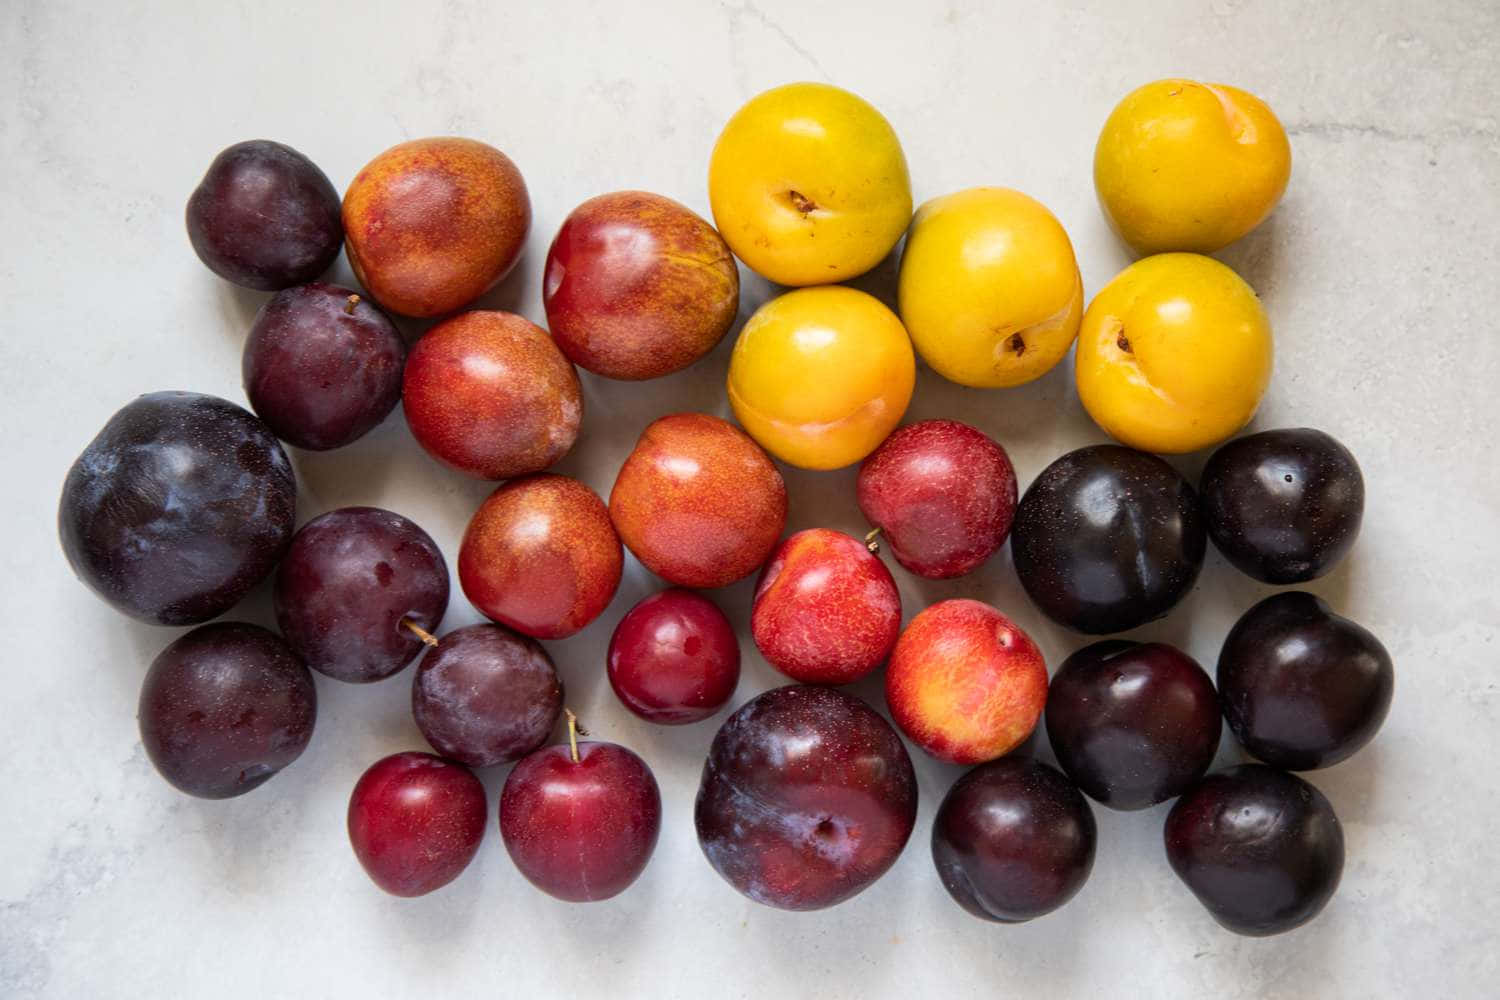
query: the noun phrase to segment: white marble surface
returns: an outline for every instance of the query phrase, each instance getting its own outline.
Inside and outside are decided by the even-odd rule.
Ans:
[[[6,997],[659,996],[1493,996],[1497,978],[1500,654],[1500,465],[1494,458],[1500,376],[1500,6],[1474,2],[1001,4],[844,2],[449,4],[94,4],[8,0],[0,13],[0,277],[7,328],[0,340],[0,404],[5,432],[3,607],[10,623],[0,757],[0,994]],[[627,186],[662,191],[706,213],[705,164],[718,127],[753,92],[794,78],[828,79],[869,97],[904,139],[918,200],[979,182],[1015,186],[1042,199],[1070,230],[1090,292],[1127,262],[1093,203],[1091,146],[1108,109],[1133,85],[1172,73],[1232,82],[1265,96],[1290,128],[1296,162],[1286,200],[1268,224],[1223,254],[1263,295],[1277,334],[1276,376],[1256,426],[1308,424],[1334,432],[1363,462],[1370,499],[1354,555],[1314,589],[1382,636],[1398,664],[1395,704],[1379,740],[1348,762],[1312,776],[1343,817],[1349,855],[1340,892],[1316,923],[1272,940],[1239,939],[1218,928],[1167,868],[1159,837],[1165,807],[1127,815],[1101,809],[1095,874],[1070,906],[1023,927],[988,926],[961,913],[937,883],[926,844],[932,813],[956,770],[917,756],[923,798],[915,836],[895,868],[869,891],[837,909],[799,916],[759,907],[736,895],[701,858],[690,822],[698,769],[716,723],[652,729],[617,706],[602,675],[602,649],[615,620],[654,585],[634,562],[613,605],[586,634],[552,646],[575,707],[597,735],[636,747],[657,770],[666,812],[659,849],[640,883],[610,903],[573,907],[535,893],[511,866],[493,826],[472,869],[446,890],[413,902],[382,896],[358,869],[343,832],[346,796],[363,767],[385,753],[423,745],[407,711],[410,673],[373,687],[319,681],[319,726],[306,756],[254,794],[224,803],[189,800],[157,779],[138,746],[134,699],[147,662],[175,633],[122,620],[73,581],[53,536],[56,493],[68,464],[112,411],[142,391],[183,387],[240,399],[239,347],[262,295],[233,289],[202,269],[183,235],[182,204],[213,154],[237,139],[273,137],[307,152],[341,187],[370,156],[406,137],[461,132],[503,147],[523,168],[537,216],[522,267],[484,302],[541,319],[539,264],[562,216],[584,197]],[[399,415],[341,454],[297,454],[302,518],[351,502],[388,505],[428,527],[452,561],[463,524],[488,487],[440,469],[413,444]],[[1062,450],[1101,438],[1077,404],[1068,366],[1013,392],[963,391],[923,371],[910,417],[953,416],[985,428],[1009,448],[1024,484]],[[588,414],[580,445],[559,467],[603,492],[642,425],[667,409],[723,411],[729,340],[706,362],[647,388],[585,378]],[[1211,555],[1196,591],[1167,619],[1138,633],[1179,643],[1210,666],[1231,620],[1265,591]],[[1029,607],[1003,554],[970,580],[930,585],[897,571],[908,614],[939,597],[972,593],[1013,613],[1055,663],[1079,644]],[[794,526],[860,527],[849,474],[788,473]],[[737,704],[777,681],[749,643]],[[748,585],[718,595],[743,627]],[[263,589],[233,615],[269,621]],[[456,587],[447,625],[477,619]],[[745,315],[771,291],[748,279]],[[888,295],[890,265],[862,285]],[[484,775],[493,803],[504,769]]]

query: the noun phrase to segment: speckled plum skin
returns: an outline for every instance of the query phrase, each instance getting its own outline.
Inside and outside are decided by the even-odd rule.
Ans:
[[[908,570],[925,578],[940,579],[962,576],[979,567],[1003,545],[1010,530],[1017,502],[1017,480],[1008,455],[998,443],[969,425],[950,420],[926,420],[897,429],[861,464],[857,480],[857,501],[865,517],[879,530],[897,561]]]
[[[543,329],[515,314],[491,311],[470,311],[432,327],[410,351],[403,377],[403,408],[412,433],[427,452],[445,465],[477,478],[501,480],[541,471],[561,459],[573,446],[584,414],[581,387],[575,370]]]
[[[414,676],[411,705],[417,726],[438,754],[478,768],[517,760],[543,744],[553,731],[562,709],[563,690],[550,657],[536,641],[497,625],[478,624],[450,632],[424,657]]]
[[[142,745],[157,771],[176,788],[195,797],[219,799],[242,795],[264,783],[300,756],[310,741],[316,718],[316,690],[308,670],[276,634],[252,624],[216,621],[179,637],[155,658],[143,682],[137,709]]]
[[[739,301],[739,272],[727,245],[712,226],[675,200],[640,191],[621,191],[592,198],[575,209],[562,224],[547,256],[543,293],[549,329],[562,350],[577,366],[613,379],[636,380],[655,378],[687,367],[711,351],[733,324]]]
[[[365,772],[353,790],[347,813],[347,829],[354,853],[369,876],[382,890],[402,898],[425,895],[450,883],[469,865],[479,849],[487,823],[487,804],[483,785],[467,768],[422,752],[402,752],[380,759]]]
[[[1172,869],[1222,926],[1246,936],[1267,936],[1288,931],[1314,918],[1331,899],[1341,879],[1345,853],[1342,827],[1330,803],[1318,789],[1296,776],[1259,764],[1247,764],[1209,775],[1177,800],[1169,813],[1164,828],[1165,850]]]
[[[1245,612],[1226,637],[1216,668],[1224,716],[1241,745],[1253,756],[1273,766],[1293,771],[1326,767],[1347,759],[1369,742],[1383,725],[1393,697],[1394,665],[1383,644],[1363,626],[1336,613],[1321,599],[1307,592],[1288,591],[1269,596]]]
[[[611,602],[622,576],[624,554],[606,508],[595,492],[575,479],[545,473],[502,484],[477,510],[463,535],[458,562],[459,579],[467,598],[488,618],[535,638],[558,639],[573,635],[594,620]]]
[[[435,317],[458,310],[488,291],[510,271],[520,255],[532,218],[526,184],[514,163],[497,149],[471,139],[442,137],[415,140],[397,145],[376,157],[358,173],[345,193],[342,210],[349,262],[358,280],[384,308],[412,317]]]
[[[266,140],[252,140],[229,146],[216,157],[186,204],[186,223],[190,242],[203,263],[221,277],[237,285],[264,291],[274,291],[314,280],[331,266],[343,242],[339,195],[325,174],[303,154],[282,144]]]
[[[351,289],[324,283],[312,283],[280,291],[261,307],[247,338],[242,357],[243,383],[252,408],[281,440],[307,450],[327,450],[347,445],[377,426],[399,402],[407,347],[389,318]]]
[[[381,680],[402,670],[422,650],[422,640],[403,624],[403,619],[430,633],[437,630],[448,604],[450,585],[446,564],[435,541],[411,520],[390,511],[369,507],[350,507],[333,510],[310,521],[298,531],[276,574],[273,598],[279,628],[294,651],[314,670],[344,682],[365,683]]]
[[[1157,456],[1116,445],[1094,445],[1063,454],[1039,474],[1022,496],[1012,525],[1011,553],[1018,578],[1036,606],[1057,623],[1088,635],[1125,631],[1164,616],[1186,595],[1196,581],[1204,559],[1207,538],[1196,492],[1175,469]]]
[[[1062,768],[1084,793],[1114,809],[1139,810],[1178,796],[1206,773],[1219,746],[1221,728],[1218,697],[1211,679],[1196,661],[1171,645],[1106,639],[1071,653],[1051,678],[1045,713],[1048,738]]]
[[[649,862],[660,833],[661,805],[659,789],[649,766],[636,753],[613,743],[579,741],[575,762],[567,745],[548,746],[531,753],[512,769],[502,792],[499,814],[501,835],[514,864],[533,885],[556,898],[572,902],[599,901],[618,895],[636,880]]]
[[[1024,742],[1035,727],[1046,703],[1048,679],[1043,657],[1031,637],[993,607],[975,600],[955,599],[934,604],[913,617],[896,643],[886,674],[886,698],[893,719],[906,736],[936,758],[953,763],[976,764],[1002,756]]]
[[[655,723],[673,725],[700,721],[718,712],[731,698],[739,681],[741,660],[737,637],[727,617],[712,601],[691,591],[673,588],[645,597],[620,620],[612,635],[607,654],[607,672],[611,686],[622,703],[637,716]]]
[[[848,684],[871,673],[886,661],[900,633],[901,601],[894,581],[887,567],[859,541],[846,534],[828,529],[809,529],[791,535],[777,547],[761,573],[752,603],[751,628],[755,643],[770,664],[784,674],[801,683]]]
[[[1361,470],[1352,453],[1332,436],[1312,428],[1270,430],[1235,439],[1216,450],[1205,466],[1199,487],[1204,517],[1211,540],[1232,564],[1252,578],[1275,585],[1310,581],[1329,572],[1354,544],[1362,519],[1365,491]]]
[[[941,881],[954,900],[975,917],[1002,923],[1021,923],[1055,910],[1076,895],[1091,873],[1096,847],[1096,822],[1087,801],[1063,774],[1047,764],[1025,757],[1013,757],[982,764],[960,777],[946,795],[933,821],[931,851]]]
[[[887,722],[856,697],[824,686],[786,686],[763,693],[736,711],[716,734],[704,768],[694,813],[699,842],[711,865],[737,890],[756,902],[788,910],[815,910],[846,901],[875,882],[896,860],[913,830],[918,800],[915,773],[904,745]]]
[[[198,624],[227,611],[272,570],[290,542],[295,518],[296,484],[292,467],[279,442],[259,419],[240,407],[218,397],[186,392],[159,392],[140,397],[116,412],[73,464],[64,483],[58,511],[58,530],[64,552],[77,577],[118,611],[147,623],[174,626]]]
[[[680,413],[663,417],[648,425],[618,473],[609,501],[609,512],[622,541],[651,572],[678,586],[706,589],[725,586],[749,575],[765,562],[785,527],[788,497],[782,476],[765,452],[748,436],[720,418],[700,413]]]

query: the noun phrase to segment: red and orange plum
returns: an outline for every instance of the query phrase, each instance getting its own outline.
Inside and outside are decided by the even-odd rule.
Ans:
[[[429,454],[454,469],[479,478],[499,481],[543,470],[564,456],[575,443],[584,411],[577,373],[543,329],[518,315],[493,311],[470,311],[429,329],[409,354],[403,378],[403,407],[412,433]]]
[[[662,417],[647,427],[620,470],[610,496],[608,513],[626,546],[651,571],[674,585],[704,589],[724,586],[750,574],[765,562],[785,526],[788,498],[782,476],[763,450],[742,432],[720,418],[700,413],[681,413]]]
[[[471,139],[449,137],[415,140],[398,145],[377,156],[358,173],[343,198],[342,217],[349,261],[357,279],[384,308],[413,317],[435,317],[461,308],[491,289],[511,268],[519,256],[532,219],[526,185],[514,163],[500,151]]]
[[[543,293],[549,328],[562,351],[577,365],[606,377],[627,380],[650,379],[686,368],[713,349],[736,318],[739,296],[738,270],[726,244],[713,227],[675,200],[640,191],[623,191],[594,197],[570,213],[551,245],[547,259]]]
[[[572,635],[594,620],[611,601],[622,576],[623,554],[603,501],[585,485],[568,477],[546,474],[517,479],[498,488],[478,509],[468,525],[460,547],[458,569],[461,587],[474,606],[493,620],[535,638],[558,639]]]
[[[919,576],[935,579],[958,577],[975,570],[1002,546],[1008,534],[1017,502],[1017,483],[1013,467],[1003,447],[975,428],[953,420],[926,420],[897,429],[860,467],[857,483],[857,500],[863,514],[882,534],[899,564]]]
[[[1028,635],[993,607],[975,600],[957,599],[936,603],[913,618],[897,642],[886,674],[886,695],[892,718],[907,736],[934,757],[954,763],[976,764],[1002,756],[1026,740],[1035,726],[1046,702],[1048,679],[1042,655]]]
[[[888,568],[859,541],[844,533],[826,529],[809,529],[790,536],[777,548],[760,575],[752,607],[751,628],[755,643],[772,667],[802,683],[847,684],[868,675],[885,662],[900,632],[901,599]]]

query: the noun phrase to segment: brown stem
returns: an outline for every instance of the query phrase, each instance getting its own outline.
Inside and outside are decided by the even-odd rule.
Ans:
[[[880,548],[878,539],[881,533],[881,529],[878,526],[870,531],[865,535],[866,549],[873,554],[879,554]]]
[[[571,760],[578,764],[580,760],[577,747],[578,725],[576,713],[565,707],[564,712],[568,725],[569,744]]]
[[[436,647],[439,643],[438,639],[430,633],[413,622],[408,617],[403,617],[400,621],[401,625],[413,633],[427,645],[431,647]]]
[[[360,296],[356,294],[352,294],[348,296],[344,312],[351,315],[360,300]]]

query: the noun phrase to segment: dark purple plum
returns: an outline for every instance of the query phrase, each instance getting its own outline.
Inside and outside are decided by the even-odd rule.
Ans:
[[[1268,430],[1231,441],[1215,451],[1205,467],[1200,484],[1202,508],[1209,535],[1216,546],[1234,566],[1255,579],[1274,584],[1302,583],[1326,574],[1352,547],[1362,520],[1365,490],[1360,468],[1351,452],[1330,435],[1312,428]]]
[[[913,767],[904,745],[886,720],[853,695],[826,687],[786,686],[763,693],[732,714],[716,735],[703,771],[694,817],[700,845],[712,866],[738,891],[758,902],[788,910],[813,910],[840,903],[868,887],[895,863],[914,826],[918,793]]]
[[[1121,632],[1164,616],[1193,586],[1205,556],[1206,538],[1195,491],[1170,465],[1153,455],[1116,445],[1095,445],[1069,452],[1049,465],[1026,490],[1017,509],[1011,532],[1012,557],[1019,579],[1035,604],[1054,621],[1085,634]]]
[[[348,836],[357,858],[376,886],[399,897],[421,896],[449,884],[469,865],[479,848],[489,819],[483,784],[465,767],[422,752],[401,752],[379,760],[363,773],[351,796],[347,813]]]
[[[378,681],[397,673],[414,658],[443,618],[449,595],[449,576],[442,554],[429,535],[409,519],[390,511],[369,507],[349,507],[328,512],[308,522],[297,532],[275,578],[274,601],[278,624],[289,645],[313,669],[338,680],[359,683]]]
[[[248,288],[273,291],[309,282],[327,270],[337,256],[343,241],[340,196],[326,175],[307,157],[286,145],[266,140],[251,140],[230,146],[217,155],[187,203],[186,221],[189,238],[201,261],[223,279]]]
[[[1335,893],[1345,860],[1342,827],[1329,802],[1316,788],[1300,778],[1261,764],[1246,764],[1210,775],[1174,803],[1164,827],[1165,848],[1171,867],[1223,927],[1247,936],[1267,936],[1293,929],[1316,916]]]
[[[1246,611],[1229,633],[1219,656],[1217,675],[1224,716],[1239,742],[1254,757],[1287,771],[1327,767],[1348,758],[1371,740],[1385,720],[1393,696],[1394,672],[1391,658],[1379,640],[1362,626],[1333,612],[1323,600],[1304,592],[1282,592],[1267,598]]]
[[[300,756],[310,741],[316,717],[316,693],[311,674],[277,635],[258,626],[234,622],[219,622],[199,627],[175,640],[156,657],[146,675],[139,699],[138,718],[143,747],[158,772],[177,789],[200,798],[220,799],[241,795],[262,784]]]
[[[1082,791],[1109,807],[1125,810],[1144,808],[1177,796],[1206,774],[1217,750],[1221,729],[1218,699],[1211,679],[1197,662],[1171,645],[1106,639],[1079,650],[1068,657],[1050,680],[1045,715],[1049,741],[1064,771]]]
[[[546,742],[562,712],[563,690],[551,659],[536,641],[497,624],[478,624],[450,632],[424,657],[413,679],[412,704],[415,721],[429,743],[442,755],[472,766],[486,766],[517,760]]]
[[[291,444],[308,450],[327,450],[347,445],[378,425],[400,400],[406,345],[387,316],[351,289],[321,282],[281,290],[262,306],[246,340],[242,361],[243,383],[252,408],[279,438]]]
[[[571,714],[569,743],[544,747],[525,756],[511,772],[504,785],[498,819],[505,846],[516,866],[533,885],[555,897],[570,902],[598,901],[616,896],[636,880],[650,860],[660,834],[661,802],[658,785],[647,763],[631,750],[613,743],[577,741]]]
[[[215,396],[184,392],[159,392],[137,398],[116,413],[73,464],[64,483],[58,513],[59,534],[66,557],[80,579],[117,610],[147,623],[178,626],[201,623],[228,610],[271,571],[289,544],[295,519],[296,481],[284,449],[262,422],[242,408]]]
[[[945,797],[933,822],[931,849],[939,877],[954,900],[974,916],[998,922],[1024,922],[1059,908],[1077,893],[1091,873],[1096,847],[1096,823],[1087,801],[1064,775],[1049,765],[1024,757],[1006,757],[978,766],[959,778]]]

